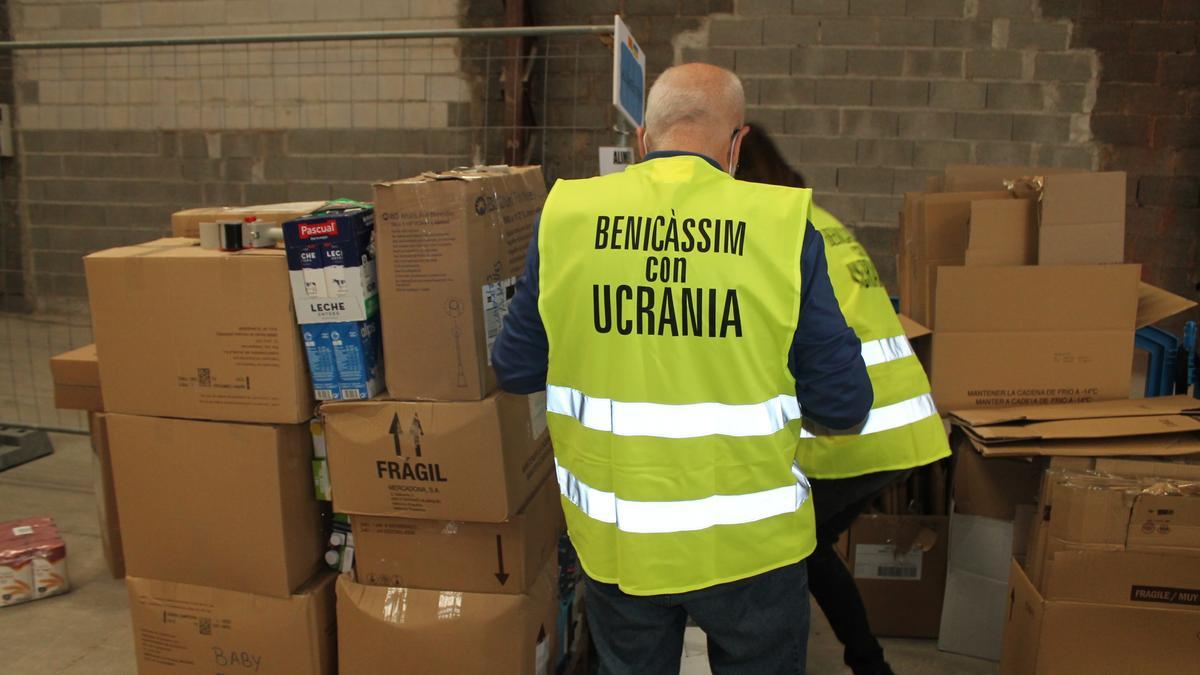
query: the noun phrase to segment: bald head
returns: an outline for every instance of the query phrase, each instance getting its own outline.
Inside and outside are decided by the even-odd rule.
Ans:
[[[648,94],[645,114],[644,141],[647,150],[686,150],[704,153],[724,162],[728,157],[715,156],[720,148],[728,149],[730,133],[743,125],[745,106],[742,84],[735,74],[723,68],[703,63],[693,63],[668,68],[655,81]]]

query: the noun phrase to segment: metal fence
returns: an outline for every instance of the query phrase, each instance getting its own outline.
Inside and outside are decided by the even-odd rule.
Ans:
[[[166,232],[169,212],[194,206],[348,196],[368,199],[371,181],[467,164],[542,164],[548,180],[595,174],[596,148],[618,139],[611,107],[611,26],[540,27],[19,43],[0,43],[1,67],[17,93],[16,134],[18,176],[5,176],[6,200],[14,206],[15,221],[0,225],[0,423],[70,430],[87,428],[83,414],[54,408],[49,356],[92,341],[78,257],[96,248],[147,240]],[[88,139],[117,138],[122,131],[169,133],[149,158],[161,175],[146,175],[145,155],[126,157],[120,141],[89,143]],[[37,172],[48,164],[82,186],[107,185],[101,194],[56,196],[41,187]],[[148,212],[147,222],[113,229],[112,223],[71,221],[71,213],[132,207]],[[31,138],[56,138],[64,133],[82,137],[81,157],[31,154]],[[243,139],[257,145],[236,157],[190,153],[185,143],[211,143]],[[328,147],[300,149],[278,139],[320,135],[328,131]],[[39,222],[42,213],[60,214],[61,221]],[[68,272],[50,273],[68,257]]]

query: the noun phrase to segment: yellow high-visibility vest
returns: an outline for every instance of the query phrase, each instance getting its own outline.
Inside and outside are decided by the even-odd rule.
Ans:
[[[907,338],[869,255],[848,230],[834,216],[814,205],[810,220],[823,238],[831,283],[845,319],[862,341],[862,353],[874,391],[873,407],[860,433],[853,435],[821,436],[803,435],[797,454],[797,461],[806,474],[815,478],[830,479],[852,477],[881,471],[907,469],[931,463],[950,454],[946,433],[931,396],[928,379]]]
[[[803,560],[815,546],[813,513],[808,481],[793,462],[801,428],[800,410],[787,360],[799,316],[801,247],[811,201],[811,191],[737,181],[696,155],[657,158],[608,176],[556,182],[541,215],[539,308],[549,342],[547,405],[558,480],[569,531],[587,575],[637,595],[687,592],[752,576]]]

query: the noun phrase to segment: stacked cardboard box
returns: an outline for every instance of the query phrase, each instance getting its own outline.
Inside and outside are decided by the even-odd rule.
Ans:
[[[339,662],[343,672],[385,672],[390,664],[403,662],[413,672],[496,673],[553,672],[559,612],[556,554],[562,520],[546,423],[545,397],[498,393],[487,355],[511,295],[546,189],[539,168],[490,168],[425,175],[376,185],[379,298],[389,399],[322,403],[334,509],[349,515],[354,543],[354,573],[338,580]]]
[[[941,411],[1125,399],[1130,394],[1135,330],[1194,306],[1193,302],[1140,282],[1140,266],[1123,264],[1125,175],[1118,173],[1092,173],[1021,167],[952,166],[930,182],[926,192],[907,194],[901,218],[900,293],[902,311],[933,330],[931,336],[914,343],[929,373],[934,397]],[[986,461],[959,441],[952,482],[954,507],[950,517],[948,570],[939,641],[941,649],[994,659],[999,658],[1010,556],[1024,553],[1026,514],[1032,511],[1043,462],[1033,457]]]
[[[959,588],[948,582],[947,597],[956,592],[964,605],[974,605],[960,617],[972,623],[959,638],[996,652],[1005,673],[1124,672],[1136,666],[1174,672],[1183,665],[1188,645],[1170,630],[1148,642],[1142,626],[1165,620],[1195,626],[1200,616],[1186,600],[1198,566],[1200,519],[1200,466],[1192,463],[1200,451],[1200,401],[1184,396],[955,412],[956,444],[960,465],[954,492],[974,515],[952,522],[952,549],[961,538],[964,555],[981,573],[975,579],[964,573]],[[982,624],[978,618],[981,606],[991,608]],[[1173,589],[1165,595],[1150,591]]]
[[[313,401],[292,303],[284,252],[275,248],[225,252],[201,249],[195,239],[175,238],[98,252],[85,259],[104,413],[92,423],[110,462],[113,501],[119,521],[140,673],[212,672],[248,668],[260,673],[333,673],[334,575],[320,570],[324,525],[313,491],[311,438],[307,423],[312,414]]]
[[[932,339],[917,347],[929,371],[934,397],[940,410],[1078,402],[1128,397],[1133,357],[1133,331],[1191,307],[1194,303],[1140,282],[1140,266],[1123,264],[1125,178],[1123,173],[1066,173],[1027,167],[951,167],[923,193],[907,193],[901,219],[900,294],[902,311],[933,330]]]

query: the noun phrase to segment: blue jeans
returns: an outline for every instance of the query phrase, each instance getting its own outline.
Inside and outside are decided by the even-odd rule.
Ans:
[[[679,673],[685,630],[688,616],[707,634],[709,660],[714,675],[804,675],[810,615],[806,565],[803,561],[753,577],[687,593],[637,597],[623,592],[615,585],[597,582],[585,576],[587,587],[585,605],[602,675],[654,675]]]

